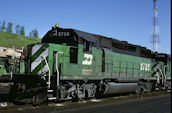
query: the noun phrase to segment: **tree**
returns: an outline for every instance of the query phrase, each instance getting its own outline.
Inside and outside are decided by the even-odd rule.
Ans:
[[[21,31],[20,25],[16,25],[15,30],[16,30],[16,34],[20,35],[20,31]]]
[[[23,35],[24,37],[25,33],[24,26],[23,25],[21,26],[20,35]]]
[[[39,30],[36,29],[32,30],[29,34],[30,37],[34,37],[38,38],[38,31]]]
[[[13,23],[9,22],[6,29],[6,32],[12,33],[12,27]]]
[[[32,37],[32,33],[33,35],[32,30],[29,34],[30,37]]]
[[[36,28],[34,31],[34,37],[38,38],[38,30]]]
[[[2,26],[0,21],[0,31],[2,31]]]
[[[33,29],[29,34],[30,37],[33,37]]]
[[[0,27],[0,31],[4,32],[5,28],[5,21],[3,21],[2,25]]]

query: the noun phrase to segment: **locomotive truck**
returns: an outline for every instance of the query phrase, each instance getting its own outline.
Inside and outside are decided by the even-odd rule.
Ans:
[[[117,94],[133,92],[139,93],[144,92],[150,92],[153,90],[166,90],[171,89],[171,56],[163,53],[154,53],[150,50],[140,46],[131,44],[125,41],[120,41],[116,39],[88,33],[74,29],[65,29],[55,26],[45,34],[45,35],[42,39],[41,43],[39,43],[28,45],[27,56],[25,63],[25,74],[13,74],[13,85],[10,91],[11,98],[15,102],[30,102],[34,104],[38,104],[44,102],[48,100],[66,100],[71,99],[73,100],[86,99],[94,97],[100,97],[107,94]]]

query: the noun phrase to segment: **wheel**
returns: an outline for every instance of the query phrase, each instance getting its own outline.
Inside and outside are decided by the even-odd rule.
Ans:
[[[85,90],[85,98],[84,96],[85,100],[86,100],[90,99],[88,97],[88,92],[89,91]]]
[[[35,107],[40,105],[39,94],[35,94],[37,95],[33,96],[32,101],[32,105]]]
[[[149,93],[152,91],[152,84],[150,82],[146,82],[148,83],[145,83],[146,87],[146,92]]]
[[[16,83],[11,87],[10,92],[10,100],[15,101],[17,101],[21,98],[22,94],[23,93],[24,93],[26,89],[26,85],[23,83]]]
[[[75,92],[74,95],[74,97],[72,97],[72,102],[78,102],[79,100],[77,92]]]
[[[137,89],[136,90],[136,94],[141,94],[142,90],[141,85],[138,85]]]
[[[38,91],[37,91],[35,95],[32,97],[32,101],[31,102],[34,107],[39,106],[41,103],[46,102],[47,98],[47,95],[46,90],[42,89]]]

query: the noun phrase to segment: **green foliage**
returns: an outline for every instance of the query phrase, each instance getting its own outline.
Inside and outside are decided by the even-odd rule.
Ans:
[[[32,30],[29,34],[30,37],[34,37],[38,38],[38,31],[39,30],[36,29]]]
[[[2,31],[2,27],[1,29],[2,26],[1,24],[2,24],[0,21],[0,31]]]
[[[12,33],[12,28],[13,24],[10,22],[9,22],[6,29],[6,32],[11,33]]]
[[[20,35],[23,35],[24,37],[25,33],[25,30],[23,25],[21,26]]]
[[[0,25],[0,31],[4,32],[5,28],[5,20],[4,22],[3,20],[2,25]]]
[[[20,35],[20,29],[21,31],[20,25],[16,25],[15,30],[16,30],[16,34]]]
[[[6,22],[4,21],[2,22],[0,22],[0,31],[5,32],[12,33],[13,29],[13,27],[12,29],[13,23],[12,22],[8,22],[8,24],[6,28],[5,26]],[[17,35],[21,35],[25,36],[25,29],[23,25],[18,25],[18,23],[15,27],[15,30]],[[39,30],[36,29],[32,30],[29,34],[30,37],[34,37],[38,38],[38,31]]]
[[[14,34],[5,32],[0,32],[0,46],[9,47],[16,46],[14,47],[20,48],[25,47],[29,44],[41,42],[41,39],[37,38],[35,38],[24,36]]]

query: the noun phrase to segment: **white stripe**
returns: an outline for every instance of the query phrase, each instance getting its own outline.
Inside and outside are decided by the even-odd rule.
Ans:
[[[46,74],[47,71],[48,73],[48,69],[46,64],[38,73],[38,75],[42,74]]]
[[[41,45],[34,45],[32,48],[32,56],[43,46]]]
[[[45,59],[48,55],[48,48],[42,53],[41,54],[37,59],[35,59],[31,65],[31,72],[43,61],[45,61],[41,58],[44,57]]]

